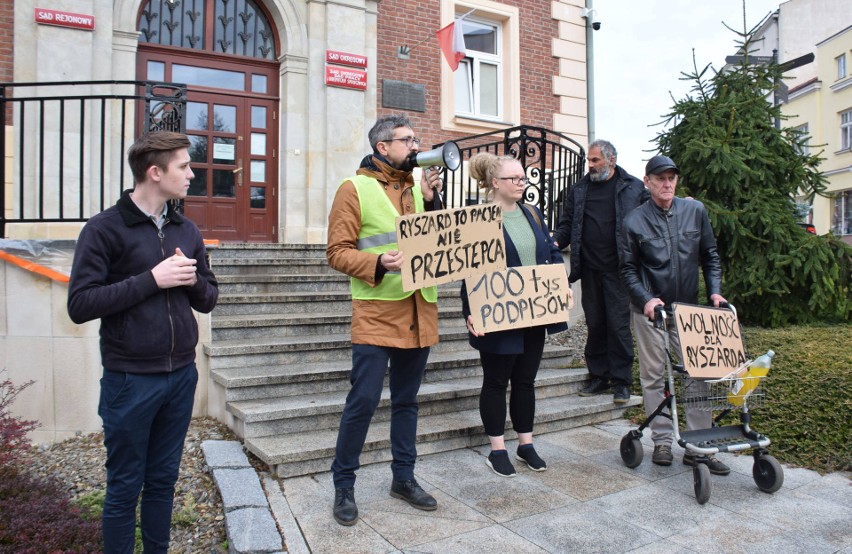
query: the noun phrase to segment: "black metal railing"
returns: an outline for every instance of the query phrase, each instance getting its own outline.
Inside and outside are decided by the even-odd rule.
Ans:
[[[544,128],[522,125],[513,128],[463,138],[455,141],[459,148],[463,160],[467,160],[476,153],[487,152],[497,155],[510,155],[521,163],[529,180],[523,198],[526,203],[537,205],[544,215],[546,225],[553,230],[561,214],[563,195],[584,175],[585,153],[581,145],[566,135]],[[466,164],[455,171],[444,169],[445,186],[444,199],[447,207],[454,208],[484,202],[484,193],[467,173]]]
[[[0,83],[0,114],[5,114],[10,106],[14,148],[12,152],[12,190],[8,191],[4,178],[0,199],[0,237],[6,237],[6,224],[25,223],[81,222],[106,208],[126,186],[124,157],[127,147],[136,135],[135,128],[185,131],[186,85],[143,81],[111,81]],[[0,133],[0,175],[6,175],[6,133]],[[137,106],[144,105],[141,117]]]

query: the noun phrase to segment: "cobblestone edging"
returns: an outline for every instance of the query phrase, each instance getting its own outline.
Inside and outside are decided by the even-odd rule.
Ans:
[[[201,443],[207,464],[221,495],[225,513],[225,522],[230,554],[252,554],[283,553],[282,538],[271,512],[267,499],[255,470],[251,465],[238,441],[208,440]]]

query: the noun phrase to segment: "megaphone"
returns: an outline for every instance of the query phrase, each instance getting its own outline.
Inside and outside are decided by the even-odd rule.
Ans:
[[[456,142],[448,141],[438,148],[432,150],[413,153],[407,158],[402,168],[405,171],[409,171],[419,166],[423,168],[434,167],[446,167],[452,171],[458,169],[461,164],[461,155]]]

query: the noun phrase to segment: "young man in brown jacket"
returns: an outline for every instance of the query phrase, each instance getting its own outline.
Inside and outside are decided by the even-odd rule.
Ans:
[[[406,116],[390,115],[379,119],[368,133],[373,153],[364,158],[355,176],[344,180],[337,192],[329,216],[327,258],[331,267],[350,276],[352,295],[352,320],[351,335],[353,356],[350,380],[352,385],[342,414],[332,469],[335,488],[333,516],[340,525],[354,525],[359,516],[354,496],[355,475],[371,419],[379,402],[385,374],[389,367],[391,402],[392,497],[403,499],[419,510],[436,510],[436,500],[421,488],[414,477],[416,431],[418,407],[417,396],[431,345],[438,343],[437,293],[434,287],[408,292],[402,290],[400,271],[405,255],[396,248],[395,217],[423,211],[432,207],[434,194],[442,187],[438,172],[425,172],[419,187],[414,184],[410,157],[418,151],[419,143]]]

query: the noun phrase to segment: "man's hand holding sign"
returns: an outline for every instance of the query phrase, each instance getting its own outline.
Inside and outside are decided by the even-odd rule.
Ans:
[[[459,280],[488,271],[506,269],[506,259],[502,228],[502,212],[499,205],[485,204],[462,208],[439,210],[398,217],[396,221],[396,232],[399,251],[406,253],[399,268],[402,276],[403,290],[408,291]],[[387,268],[387,256],[382,262]]]

